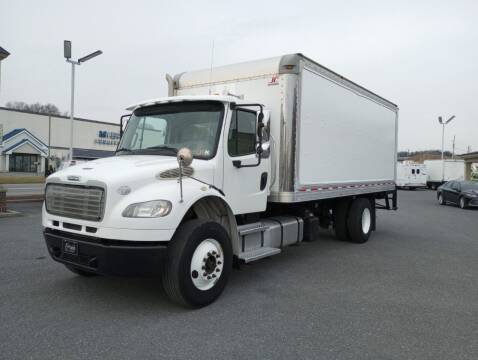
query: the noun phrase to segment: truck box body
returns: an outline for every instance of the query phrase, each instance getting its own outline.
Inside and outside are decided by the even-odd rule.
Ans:
[[[442,160],[425,160],[424,163],[427,168],[428,181],[431,182],[441,183],[442,180],[446,181],[455,180],[464,180],[465,168],[464,160],[444,160],[444,179],[441,179],[443,175],[442,164]]]
[[[262,102],[270,111],[271,133],[274,150],[272,154],[272,182],[268,201],[288,203],[322,199],[391,190],[395,189],[398,109],[396,105],[313,61],[300,54],[293,54],[268,59],[237,64],[199,71],[188,72],[179,74],[169,81],[169,95],[204,95],[209,94],[238,96],[238,100]]]
[[[413,188],[422,187],[426,187],[427,183],[427,176],[426,165],[410,162],[398,162],[397,165],[397,178],[396,182],[398,187],[404,187]]]

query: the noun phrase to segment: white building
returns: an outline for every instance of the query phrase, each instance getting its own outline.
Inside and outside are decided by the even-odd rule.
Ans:
[[[70,121],[68,117],[60,116],[52,116],[16,110],[0,107],[0,172],[18,172],[43,174],[48,166],[55,168],[68,157],[70,136]],[[87,119],[75,118],[73,128],[73,159],[94,159],[113,155],[119,140],[119,125],[110,123]]]

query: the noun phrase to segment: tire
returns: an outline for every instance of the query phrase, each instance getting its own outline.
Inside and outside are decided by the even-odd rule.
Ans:
[[[357,198],[351,204],[349,212],[347,221],[347,225],[349,230],[350,241],[354,243],[363,243],[367,242],[372,231],[372,222],[373,210],[371,204],[369,200],[365,198]]]
[[[437,189],[437,185],[436,184],[432,184],[431,187],[432,190],[436,190]]]
[[[336,237],[340,240],[345,241],[349,241],[350,237],[348,228],[347,223],[347,218],[349,213],[350,201],[349,199],[342,199],[337,202],[334,211],[334,226]]]
[[[181,225],[171,241],[168,250],[168,254],[162,274],[163,287],[171,300],[176,303],[187,307],[198,308],[210,304],[220,296],[226,285],[231,271],[233,258],[231,241],[225,229],[218,223],[206,220],[194,219],[188,221]]]
[[[78,275],[86,277],[93,277],[98,275],[98,274],[91,272],[86,271],[78,268],[72,265],[65,265],[66,268],[72,272]]]
[[[446,205],[446,203],[443,198],[443,195],[440,193],[438,196],[438,203],[441,205]]]
[[[462,209],[467,209],[468,206],[467,201],[463,196],[459,198],[459,207]]]

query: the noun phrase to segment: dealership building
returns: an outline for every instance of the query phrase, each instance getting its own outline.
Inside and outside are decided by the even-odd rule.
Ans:
[[[40,114],[0,107],[0,173],[31,173],[44,174],[49,166],[56,168],[64,161],[68,159],[70,143],[70,118],[63,116]],[[90,119],[75,118],[73,124],[73,159],[81,159],[90,160],[113,155],[119,140],[119,125]]]

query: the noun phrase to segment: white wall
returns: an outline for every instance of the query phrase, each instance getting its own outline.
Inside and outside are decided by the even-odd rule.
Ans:
[[[49,142],[49,117],[46,115],[33,114],[1,109],[0,110],[0,122],[3,126],[3,135],[14,129],[19,128],[25,128],[47,145]],[[74,122],[74,130],[73,147],[78,148],[112,151],[116,149],[116,145],[97,144],[93,141],[98,137],[98,131],[119,132],[119,125],[115,124],[108,124],[82,121],[76,119]],[[50,147],[69,147],[70,131],[70,119],[52,116],[51,119],[51,130]]]

